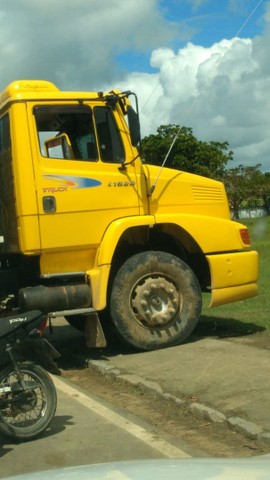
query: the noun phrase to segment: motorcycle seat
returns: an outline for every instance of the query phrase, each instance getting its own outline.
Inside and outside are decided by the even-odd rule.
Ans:
[[[39,326],[43,323],[44,319],[44,315],[41,311],[37,310],[32,310],[32,311],[21,313],[17,313],[16,315],[5,317],[0,317],[0,339],[1,339],[13,333],[19,329],[24,329],[29,332],[33,329]]]

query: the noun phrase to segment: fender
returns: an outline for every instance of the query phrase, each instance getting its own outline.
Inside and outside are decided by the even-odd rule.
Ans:
[[[121,218],[111,223],[105,232],[100,245],[97,256],[97,267],[110,264],[118,242],[123,233],[128,229],[132,227],[147,226],[152,227],[156,224],[174,224],[185,230],[196,242],[204,253],[221,252],[247,249],[251,245],[243,243],[240,233],[241,228],[246,229],[244,225],[234,222],[229,219],[222,219],[216,217],[187,214],[165,214],[156,215],[134,216],[125,218]]]
[[[120,218],[110,224],[106,230],[101,242],[98,252],[97,257],[97,266],[99,266],[111,264],[112,258],[120,238],[124,232],[128,229],[133,227],[148,226],[151,228],[156,224],[155,217],[152,215],[146,215],[142,216],[133,216],[124,218]]]
[[[245,226],[227,219],[220,219],[215,217],[185,214],[163,214],[155,216],[153,215],[137,216],[118,219],[110,224],[103,237],[97,254],[95,267],[87,272],[91,283],[93,303],[93,307],[97,310],[105,309],[106,303],[107,288],[112,258],[119,240],[124,232],[131,227],[146,226],[152,227],[156,224],[172,224],[178,226],[186,231],[193,238],[204,253],[212,253],[245,250],[250,246],[243,243],[240,233],[240,228],[246,228]]]
[[[156,224],[173,224],[178,226],[189,234],[199,246],[202,252],[207,253],[224,252],[240,250],[246,249],[250,247],[250,244],[244,243],[240,233],[241,229],[246,230],[246,226],[230,220],[216,217],[190,214],[191,213],[183,214],[179,213],[155,215]]]
[[[93,307],[97,310],[103,310],[106,306],[107,288],[112,258],[119,240],[124,232],[128,229],[134,227],[146,226],[153,227],[155,224],[155,217],[151,215],[147,215],[145,216],[135,216],[123,218],[120,218],[110,224],[106,230],[103,237],[97,253],[95,268],[87,271],[87,275],[90,279],[92,295],[92,301]]]

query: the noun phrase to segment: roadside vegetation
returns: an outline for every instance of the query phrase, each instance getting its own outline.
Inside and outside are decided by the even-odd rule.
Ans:
[[[252,248],[258,251],[259,255],[259,294],[254,298],[210,309],[208,309],[209,295],[204,295],[204,302],[203,313],[201,323],[198,328],[199,331],[205,331],[208,336],[212,331],[214,335],[229,336],[246,335],[254,333],[259,333],[270,336],[270,297],[269,293],[270,289],[270,216],[246,220],[241,222],[249,227]]]

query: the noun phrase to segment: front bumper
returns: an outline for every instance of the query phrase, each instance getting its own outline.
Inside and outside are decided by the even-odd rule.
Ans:
[[[255,251],[246,251],[244,252],[233,252],[221,254],[212,254],[206,256],[209,265],[211,277],[211,299],[209,307],[218,306],[224,304],[242,300],[256,296],[258,293],[258,287],[257,283],[258,277],[258,253]]]

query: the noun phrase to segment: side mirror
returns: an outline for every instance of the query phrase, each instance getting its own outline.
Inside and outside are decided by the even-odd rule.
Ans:
[[[136,147],[140,143],[141,139],[140,126],[139,117],[138,113],[134,110],[132,106],[128,105],[127,108],[127,114],[128,122],[130,133],[131,141],[132,145]]]

